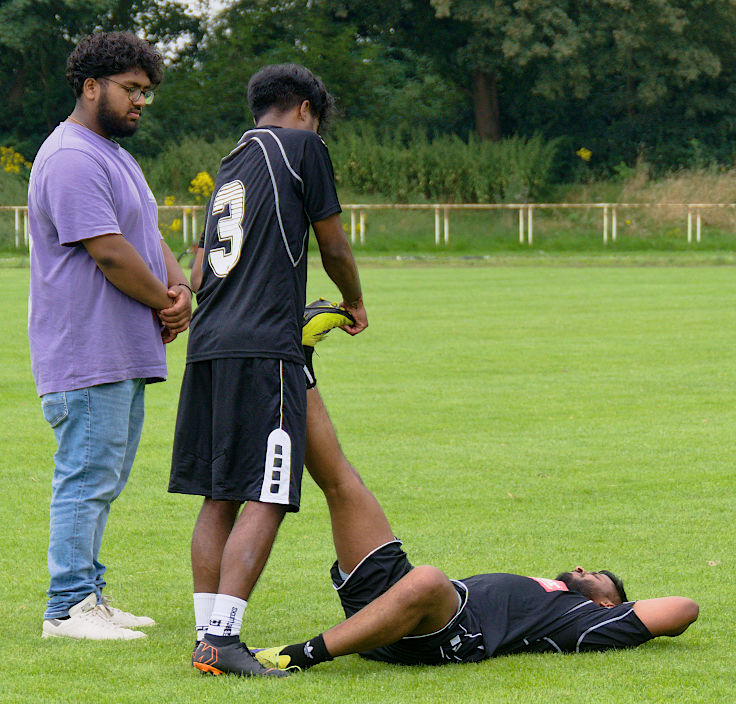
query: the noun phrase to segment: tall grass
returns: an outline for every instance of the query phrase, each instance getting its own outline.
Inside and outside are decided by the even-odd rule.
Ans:
[[[497,143],[478,140],[471,136],[467,142],[451,134],[430,139],[423,135],[400,133],[382,134],[373,128],[365,126],[356,128],[351,127],[338,131],[330,146],[337,182],[340,187],[363,193],[379,194],[392,201],[426,200],[452,202],[524,202],[538,196],[549,183],[558,142],[545,140],[537,135],[530,138],[512,137]]]

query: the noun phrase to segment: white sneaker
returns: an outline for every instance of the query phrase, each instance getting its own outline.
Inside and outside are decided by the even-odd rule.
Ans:
[[[144,633],[123,628],[111,622],[97,601],[97,595],[94,592],[70,609],[68,619],[44,619],[43,624],[42,637],[66,637],[80,639],[103,640],[128,640],[147,637]]]
[[[111,597],[107,597],[103,595],[100,605],[108,619],[116,625],[126,628],[146,627],[155,625],[155,621],[151,618],[146,616],[137,616],[133,614],[114,607],[110,605]]]

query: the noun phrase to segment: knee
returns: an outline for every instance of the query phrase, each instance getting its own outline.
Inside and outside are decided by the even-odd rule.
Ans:
[[[435,604],[439,602],[449,594],[455,595],[455,589],[449,579],[442,571],[435,567],[430,565],[422,565],[414,568],[405,578],[409,581],[410,593],[416,603],[428,603]]]
[[[310,474],[326,497],[340,496],[346,492],[352,492],[365,486],[358,472],[342,454],[332,461],[329,467],[317,466],[307,466]]]

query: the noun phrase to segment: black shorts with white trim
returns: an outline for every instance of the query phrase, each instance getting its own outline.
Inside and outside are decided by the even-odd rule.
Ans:
[[[470,611],[466,608],[468,591],[463,583],[451,580],[458,594],[458,611],[446,626],[434,633],[418,636],[408,636],[390,645],[359,653],[364,658],[395,664],[416,665],[436,665],[480,661],[487,657],[479,625]],[[348,618],[385,592],[414,568],[401,548],[401,541],[396,540],[379,547],[364,559],[345,580],[342,576],[336,561],[333,565],[331,575],[334,587],[339,595],[345,614]]]
[[[216,500],[245,501],[251,500],[284,505],[289,512],[299,510],[306,435],[306,393],[303,364],[268,358],[225,358],[188,363],[183,378],[176,424],[169,488],[169,492],[200,495]]]

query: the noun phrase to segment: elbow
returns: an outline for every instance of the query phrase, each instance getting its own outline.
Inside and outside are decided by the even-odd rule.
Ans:
[[[691,599],[682,597],[682,609],[685,625],[687,627],[696,621],[699,615],[699,607],[698,603]]]
[[[672,597],[677,600],[676,604],[675,619],[676,624],[672,630],[668,635],[674,636],[682,634],[689,626],[697,620],[699,613],[699,605],[694,600],[684,597]]]
[[[111,253],[100,253],[93,257],[93,258],[98,266],[103,272],[113,270],[121,265],[120,259]]]
[[[332,242],[328,245],[320,245],[320,253],[323,264],[326,266],[330,264],[340,264],[349,260],[351,256],[351,252],[346,242],[341,242]]]

